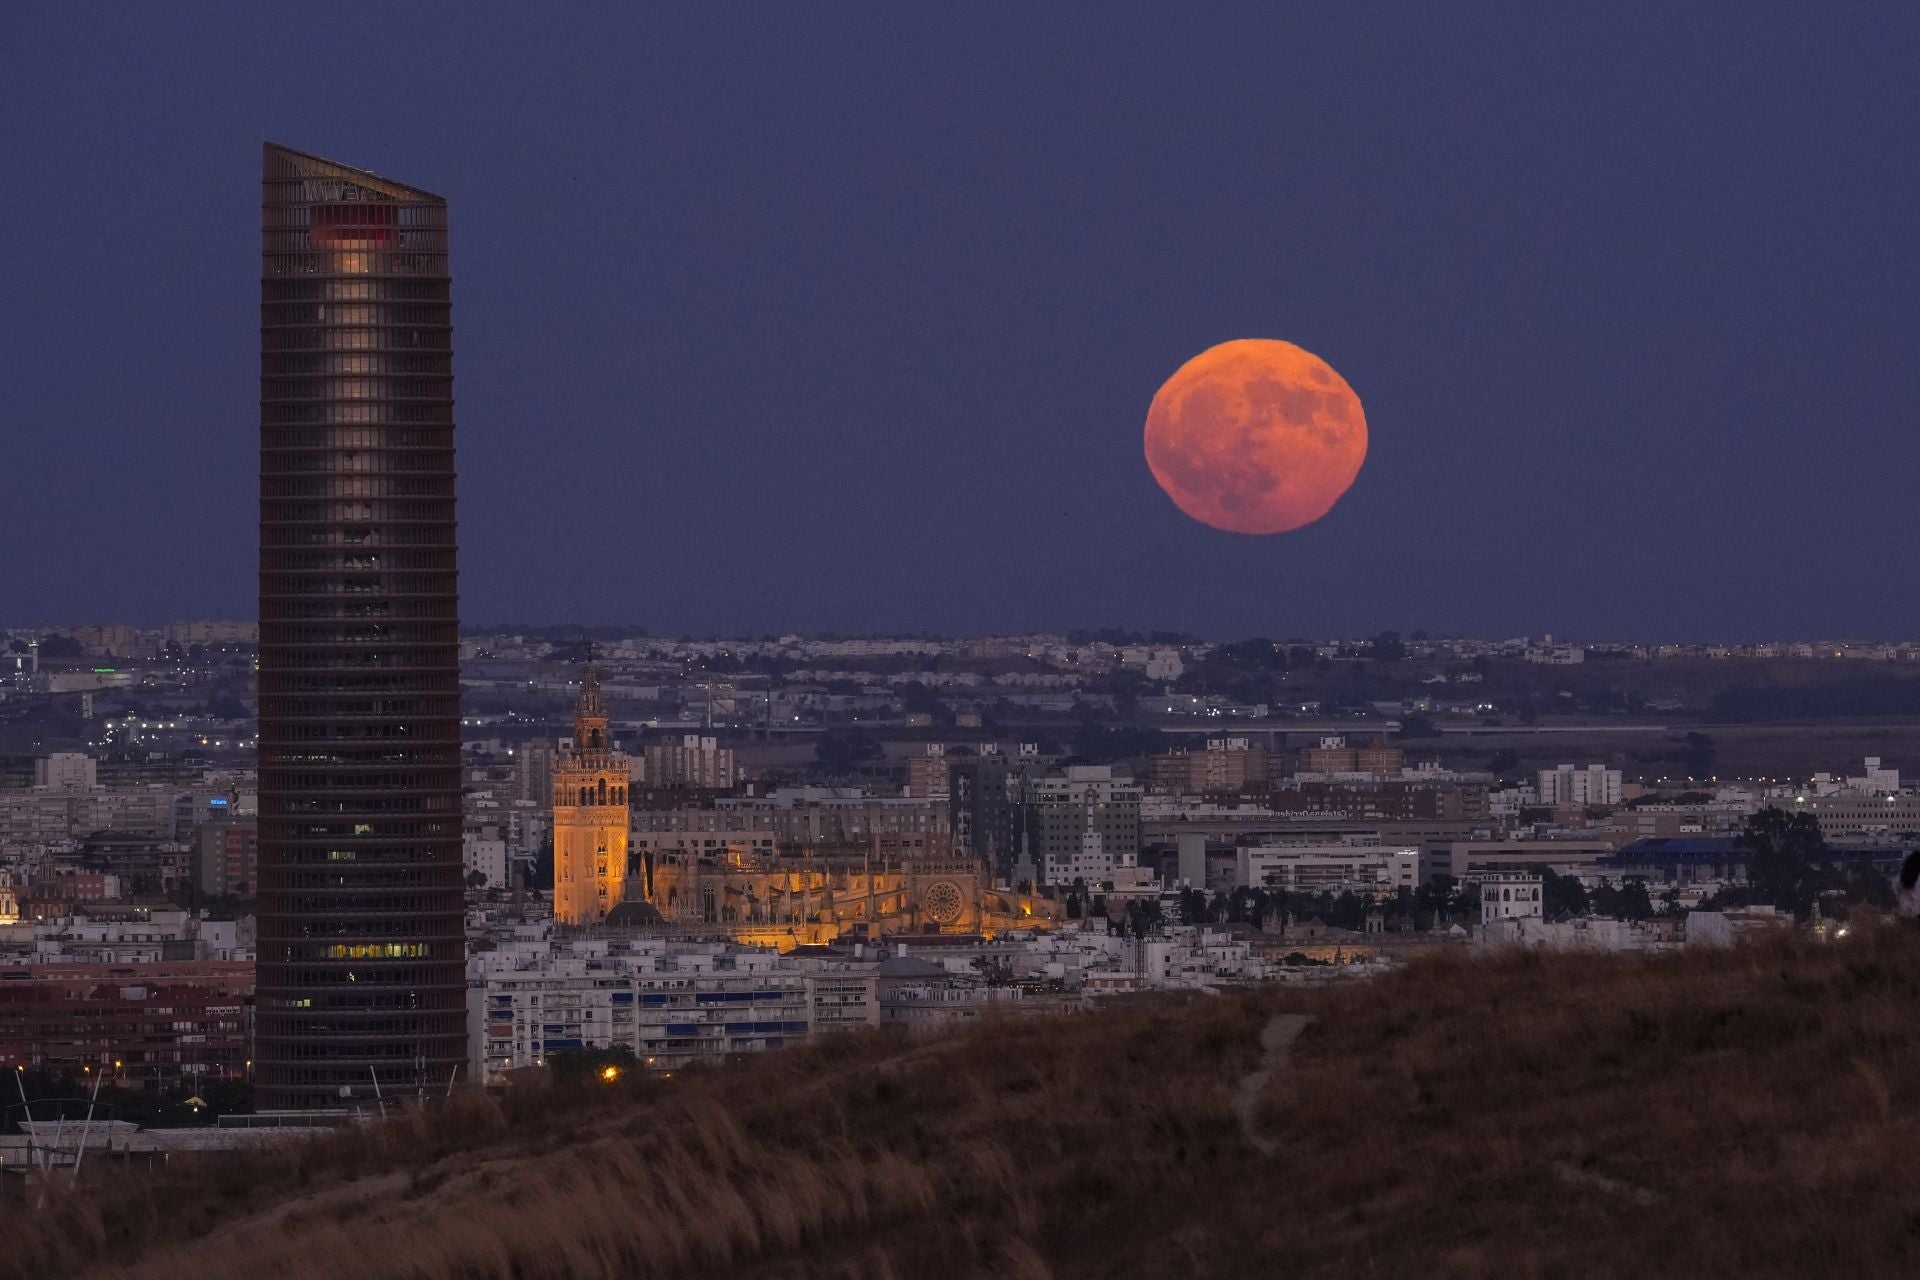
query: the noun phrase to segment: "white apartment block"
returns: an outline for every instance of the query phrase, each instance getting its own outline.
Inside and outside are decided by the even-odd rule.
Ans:
[[[670,1069],[696,1061],[714,1061],[803,1041],[811,1034],[878,1026],[881,1012],[872,967],[803,969],[772,951],[720,943],[636,942],[619,949],[602,939],[555,943],[538,928],[469,957],[469,1052],[477,1078],[496,1081],[509,1070],[543,1063],[548,1054],[566,1050],[625,1046],[652,1069]]]
[[[731,790],[739,780],[733,750],[720,746],[716,737],[685,734],[676,742],[648,744],[631,759],[631,775],[634,781],[647,786],[664,787],[677,786],[703,790]]]
[[[630,848],[634,853],[677,854],[688,856],[718,856],[731,847],[772,855],[778,843],[775,831],[751,825],[752,814],[736,814],[723,811],[636,811],[633,815]]]
[[[82,752],[55,752],[34,761],[34,788],[44,790],[67,791],[90,791],[98,786],[97,761]]]
[[[1538,771],[1538,788],[1539,804],[1552,808],[1574,808],[1590,806],[1615,806],[1621,802],[1622,772],[1596,763],[1580,769],[1567,763],[1554,769]]]
[[[487,889],[504,888],[508,882],[508,847],[506,839],[501,836],[498,828],[489,826],[466,832],[462,841],[466,873],[470,875],[477,872],[485,877],[482,887]]]
[[[1896,768],[1883,767],[1881,757],[1864,757],[1864,775],[1839,778],[1825,772],[1815,773],[1806,787],[1787,788],[1785,793],[1797,796],[1804,792],[1822,796],[1845,792],[1878,795],[1900,791],[1900,771]]]
[[[977,1020],[989,1012],[1019,1013],[1025,992],[1019,987],[994,987],[976,984],[952,985],[940,982],[891,984],[881,996],[881,1024],[915,1035],[929,1033]]]
[[[1116,852],[1108,848],[1103,832],[1089,830],[1081,833],[1078,846],[1068,853],[1046,855],[1042,864],[1046,882],[1053,884],[1070,884],[1081,878],[1091,885],[1104,884],[1137,867],[1136,853],[1124,850]]]
[[[47,789],[0,793],[0,847],[57,844],[107,830],[133,835],[173,838],[176,828],[177,789],[153,786],[72,790]]]
[[[1909,793],[1879,795],[1844,789],[1826,795],[1798,794],[1793,797],[1774,799],[1770,803],[1790,813],[1801,812],[1811,813],[1817,818],[1823,834],[1829,838],[1878,832],[1920,832],[1920,795]]]
[[[1092,995],[1120,993],[1159,988],[1194,989],[1265,980],[1274,976],[1271,965],[1257,955],[1251,942],[1236,939],[1230,931],[1212,926],[1177,926],[1142,940],[1096,930],[1066,930],[1037,936],[1025,942],[1025,955],[1016,967],[1061,982],[1065,987]]]
[[[1864,757],[1864,777],[1847,779],[1854,789],[1877,793],[1898,791],[1900,787],[1900,771],[1896,768],[1883,767],[1881,757]]]
[[[864,1029],[880,1025],[881,1011],[873,965],[837,969],[827,968],[807,972],[807,978],[814,1033]]]
[[[1343,845],[1276,845],[1243,847],[1236,851],[1235,886],[1286,890],[1290,892],[1352,892],[1380,897],[1392,896],[1399,888],[1416,889],[1420,883],[1420,850],[1415,847],[1386,848]]]
[[[126,965],[189,960],[251,961],[254,957],[252,921],[214,921],[201,919],[185,909],[152,909],[136,920],[97,920],[84,917],[56,917],[34,921],[15,920],[10,923],[0,916],[0,965],[74,963]]]
[[[1517,817],[1524,809],[1540,806],[1538,788],[1529,786],[1516,786],[1489,791],[1488,797],[1490,814],[1495,817]]]

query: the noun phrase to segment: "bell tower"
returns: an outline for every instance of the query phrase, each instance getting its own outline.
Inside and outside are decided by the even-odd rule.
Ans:
[[[581,925],[601,922],[624,898],[629,834],[629,758],[611,748],[606,710],[595,666],[586,666],[574,717],[575,734],[571,748],[557,755],[553,771],[554,910],[558,924]]]

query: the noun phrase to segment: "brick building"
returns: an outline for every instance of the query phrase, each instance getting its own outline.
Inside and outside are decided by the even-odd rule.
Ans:
[[[159,1090],[191,1086],[208,1079],[241,1079],[247,1072],[254,979],[251,963],[228,961],[165,961],[133,964],[45,964],[0,968],[0,1061],[78,1076],[85,1065],[117,1063],[121,1084]]]
[[[196,883],[202,892],[212,895],[250,896],[258,884],[258,850],[257,827],[254,822],[226,820],[203,824],[196,833],[197,849]]]
[[[1244,738],[1210,739],[1203,751],[1183,749],[1151,757],[1148,762],[1147,788],[1152,791],[1169,794],[1245,794],[1265,791],[1281,769],[1283,757]]]
[[[1398,776],[1405,764],[1403,750],[1378,741],[1359,747],[1349,746],[1343,737],[1327,737],[1316,747],[1302,749],[1299,754],[1298,772],[1305,774],[1368,774],[1387,777]]]

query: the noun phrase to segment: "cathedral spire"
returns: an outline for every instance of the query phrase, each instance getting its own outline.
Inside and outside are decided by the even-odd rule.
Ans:
[[[612,745],[608,732],[608,716],[597,669],[589,651],[575,708],[573,748],[557,757],[553,772],[554,912],[558,924],[583,925],[601,922],[624,900],[629,846],[629,808],[630,761]]]
[[[590,664],[584,670],[581,690],[574,714],[576,750],[604,750],[607,746],[606,734],[608,719],[596,668]]]

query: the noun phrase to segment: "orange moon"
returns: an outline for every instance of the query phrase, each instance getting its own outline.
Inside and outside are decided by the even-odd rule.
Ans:
[[[1183,364],[1153,397],[1145,425],[1145,456],[1155,480],[1184,513],[1208,525],[1232,532],[1260,535],[1292,531],[1324,517],[1354,481],[1366,457],[1369,436],[1360,400],[1345,380],[1324,361],[1290,342],[1243,338],[1214,346]]]

